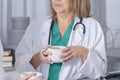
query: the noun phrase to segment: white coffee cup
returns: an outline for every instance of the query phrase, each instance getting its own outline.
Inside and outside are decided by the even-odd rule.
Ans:
[[[21,75],[21,77],[23,77],[32,73],[34,74],[36,74],[28,79],[29,80],[44,80],[42,78],[42,74],[38,72],[23,72]]]
[[[49,47],[47,51],[52,53],[53,54],[47,56],[52,60],[53,63],[61,63],[62,61],[62,59],[60,57],[62,53],[62,50],[66,47],[64,46],[50,46],[50,49]]]

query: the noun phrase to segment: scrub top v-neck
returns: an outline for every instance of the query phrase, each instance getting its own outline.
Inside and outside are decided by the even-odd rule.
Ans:
[[[56,21],[54,21],[52,29],[51,38],[51,46],[67,46],[69,39],[72,29],[74,22],[74,20],[72,20],[68,27],[63,36],[61,36],[58,25]],[[62,64],[63,63],[52,63],[54,64],[50,64],[50,66],[48,80],[59,80],[59,75]]]

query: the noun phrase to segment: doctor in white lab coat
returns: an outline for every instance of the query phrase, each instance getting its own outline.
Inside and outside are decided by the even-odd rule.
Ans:
[[[3,53],[3,49],[1,41],[1,38],[0,40],[0,80],[4,80],[4,71],[2,67],[2,59]]]
[[[52,23],[53,21],[53,23],[52,27],[56,27],[55,22],[57,23],[57,26],[59,30],[59,33],[62,39],[66,30],[67,34],[67,30],[70,26],[67,25],[73,24],[69,35],[67,44],[66,47],[68,48],[63,49],[63,53],[61,56],[63,62],[60,67],[60,70],[58,74],[57,80],[76,80],[78,79],[83,80],[85,79],[90,80],[94,80],[99,79],[99,78],[104,76],[106,72],[107,67],[106,54],[105,48],[104,35],[100,25],[96,20],[90,17],[89,18],[90,9],[90,5],[89,0],[51,0],[52,12],[52,17],[49,17],[43,20],[38,19],[38,20],[33,21],[29,26],[20,43],[16,51],[16,70],[20,72],[33,71],[41,72],[44,78],[44,80],[51,80],[52,78],[51,76],[57,75],[55,74],[51,74],[50,71],[52,63],[50,59],[46,56],[50,53],[46,51],[48,47],[45,46],[49,44],[48,43],[50,40],[52,43],[52,38],[53,34],[58,35],[56,33],[52,33],[52,31],[58,31],[53,29],[55,28],[50,28]],[[83,23],[81,24],[76,24],[81,21]],[[58,71],[53,70],[54,73]],[[74,29],[73,29],[75,26],[76,25],[75,31]],[[50,30],[52,30],[51,32],[52,34],[50,34]],[[84,28],[83,26],[85,26],[85,30]]]

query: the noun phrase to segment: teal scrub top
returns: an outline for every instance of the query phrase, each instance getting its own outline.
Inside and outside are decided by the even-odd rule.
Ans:
[[[51,46],[67,46],[69,39],[72,29],[74,22],[74,20],[72,20],[68,27],[63,36],[61,36],[58,25],[56,21],[54,21],[51,35]],[[54,64],[50,64],[50,66],[48,80],[59,80],[59,74],[62,64],[63,63],[52,63]]]

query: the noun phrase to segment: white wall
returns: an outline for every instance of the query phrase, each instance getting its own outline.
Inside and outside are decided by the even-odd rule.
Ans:
[[[1,31],[0,29],[1,37],[2,42],[6,44],[7,42],[7,24],[8,18],[7,20],[8,12],[8,6],[7,2],[9,1],[5,0],[1,0],[0,3],[0,20],[1,18],[0,23]]]
[[[43,18],[48,15],[50,15],[50,4],[49,0],[32,0],[34,1],[27,0],[26,4],[27,2],[26,9],[27,10],[26,15],[31,17],[32,19],[39,18]]]
[[[112,26],[120,25],[120,9],[119,11],[120,5],[120,0],[91,0],[92,7],[91,5],[92,9],[92,12],[91,13],[94,18],[98,20],[101,24],[101,25],[105,25],[109,27],[114,27]]]
[[[119,25],[120,27],[120,0],[105,0],[106,2],[106,25],[109,27],[111,27]]]
[[[103,30],[104,30],[106,34],[105,35],[108,45],[114,44],[113,45],[113,47],[120,47],[120,9],[119,11],[120,5],[120,0],[91,0],[92,6],[92,10],[91,14],[92,14],[94,18],[98,20],[103,28]]]
[[[117,48],[119,47],[120,49],[120,8],[119,10],[120,6],[120,0],[105,0],[106,4],[106,26],[110,28],[112,32],[113,36],[113,38],[114,46],[112,47]]]
[[[106,23],[106,16],[105,13],[106,15],[105,11],[106,13],[105,9],[106,11],[105,4],[105,0],[90,0],[91,2],[91,16],[100,22],[101,25],[105,25]]]
[[[1,4],[2,6],[2,1],[0,0],[0,24],[3,24],[2,23],[2,18],[1,20],[2,16],[2,11],[1,6],[2,8]],[[2,35],[2,26],[0,25],[0,39]]]
[[[25,0],[12,0],[12,16],[15,16],[13,17],[18,16],[24,16],[24,1],[27,1]]]
[[[12,5],[13,3],[12,8],[12,15],[13,17],[20,16],[28,16],[32,19],[39,18],[37,17],[43,18],[48,15],[50,14],[50,9],[49,0],[12,0]]]

